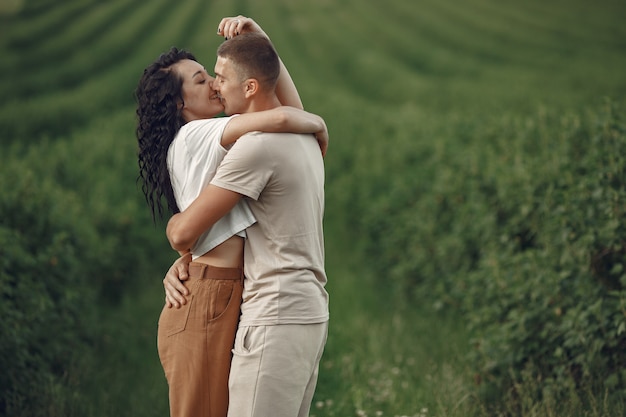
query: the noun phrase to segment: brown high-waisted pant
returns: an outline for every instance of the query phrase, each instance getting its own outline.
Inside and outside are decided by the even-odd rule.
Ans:
[[[190,278],[184,283],[190,291],[186,304],[179,308],[164,306],[159,320],[158,333],[158,352],[169,386],[170,413],[172,417],[226,417],[228,408],[228,381],[234,340],[239,318],[243,286],[243,271],[239,268],[221,268],[191,261],[189,268]]]

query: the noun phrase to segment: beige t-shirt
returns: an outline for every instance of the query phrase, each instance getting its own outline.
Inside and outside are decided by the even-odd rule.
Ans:
[[[215,185],[244,195],[257,223],[248,228],[244,254],[245,282],[240,326],[263,325],[320,323],[328,320],[328,294],[325,289],[327,279],[324,267],[323,219],[324,203],[324,164],[318,144],[313,135],[301,135],[286,133],[266,133],[254,132],[241,137],[227,154],[211,183]]]

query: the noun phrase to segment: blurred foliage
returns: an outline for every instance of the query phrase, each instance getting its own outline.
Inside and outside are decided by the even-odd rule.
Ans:
[[[436,309],[462,311],[475,335],[473,356],[478,363],[477,380],[496,398],[508,393],[515,399],[515,384],[530,377],[537,387],[536,399],[569,397],[576,388],[592,386],[622,398],[626,393],[626,277],[624,270],[626,235],[623,224],[626,199],[626,126],[617,103],[610,101],[580,113],[556,114],[544,109],[534,116],[504,119],[498,124],[477,124],[467,136],[480,138],[480,146],[449,147],[443,154],[416,162],[420,173],[391,183],[387,191],[356,213],[354,227],[361,231],[368,265],[396,287],[398,295],[409,294],[410,299],[432,304]]]
[[[0,203],[0,215],[3,219],[0,228],[0,283],[1,295],[0,312],[3,318],[0,328],[0,366],[3,370],[0,380],[3,394],[0,400],[0,407],[8,416],[24,408],[40,395],[33,387],[46,386],[49,378],[63,378],[69,368],[65,358],[71,358],[76,349],[80,350],[93,340],[92,316],[94,312],[91,307],[97,298],[95,288],[87,278],[91,272],[81,249],[96,244],[85,224],[76,195],[61,189],[51,181],[38,179],[22,164],[4,164],[0,181],[3,191]]]
[[[94,367],[94,347],[103,343],[108,334],[104,330],[103,316],[108,309],[117,309],[124,295],[138,290],[146,281],[134,278],[156,270],[160,276],[172,258],[163,257],[156,262],[147,255],[163,249],[164,238],[155,239],[156,229],[152,224],[135,187],[134,165],[127,165],[127,154],[132,152],[133,144],[117,145],[114,139],[119,137],[114,129],[103,135],[102,124],[94,122],[94,130],[81,132],[98,138],[98,142],[84,141],[82,134],[54,142],[43,140],[35,147],[20,150],[18,146],[10,147],[12,155],[20,158],[3,157],[0,186],[3,191],[0,201],[0,264],[1,294],[0,311],[5,319],[1,322],[0,363],[2,369],[0,407],[9,415],[29,415],[26,410],[37,410],[41,403],[59,401],[52,392],[67,387],[70,391],[79,390],[83,373],[82,366]],[[115,121],[127,131],[129,119],[128,114],[115,117],[111,116],[100,123]],[[121,185],[116,178],[126,178]]]
[[[222,16],[244,13],[253,17],[268,31],[298,86],[307,109],[325,117],[332,137],[327,159],[327,239],[379,280],[359,290],[376,292],[366,309],[384,311],[400,306],[427,305],[467,326],[474,339],[467,347],[477,386],[457,388],[460,404],[476,387],[494,407],[505,403],[508,414],[532,415],[536,403],[556,404],[591,391],[593,398],[625,396],[625,287],[624,100],[626,96],[624,2],[615,0],[502,2],[493,0],[345,1],[206,2],[202,0],[166,1],[27,0],[11,4],[12,13],[0,14],[0,146],[0,311],[5,319],[0,325],[0,415],[154,415],[146,402],[166,410],[164,386],[150,386],[163,377],[154,355],[145,373],[140,363],[153,339],[161,294],[160,278],[173,256],[163,235],[163,224],[153,225],[137,185],[132,91],[143,68],[172,45],[191,49],[210,70],[219,41],[213,30]],[[344,410],[362,411],[363,393],[376,387],[389,414],[409,403],[378,385],[396,382],[380,357],[373,369],[348,372],[351,396],[338,399]],[[366,328],[355,313],[334,317],[336,328]],[[330,341],[327,361],[340,367],[345,345]],[[406,332],[409,324],[396,321],[390,331]],[[342,391],[324,386],[320,391],[342,397]],[[350,289],[362,283],[357,270],[355,282],[340,284]],[[330,272],[330,288],[343,278]],[[376,371],[386,377],[372,385]],[[346,366],[359,368],[352,355]],[[391,300],[376,297],[391,293]]]

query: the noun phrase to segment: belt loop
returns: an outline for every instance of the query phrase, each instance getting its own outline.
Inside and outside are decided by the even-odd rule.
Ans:
[[[188,271],[190,278],[193,278],[201,280],[205,278],[205,273],[208,266],[208,265],[202,263],[192,262],[191,262],[188,267]]]
[[[202,263],[198,263],[202,266],[201,267],[199,275],[200,279],[204,279],[205,277],[205,272],[208,266],[209,265]]]

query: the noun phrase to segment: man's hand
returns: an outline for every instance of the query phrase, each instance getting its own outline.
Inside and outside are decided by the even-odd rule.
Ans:
[[[191,262],[192,256],[190,252],[187,252],[179,257],[172,265],[169,269],[163,281],[165,292],[165,301],[168,308],[174,307],[178,308],[187,303],[186,295],[189,295],[189,291],[185,286],[183,282],[189,278],[188,269],[189,263]]]

